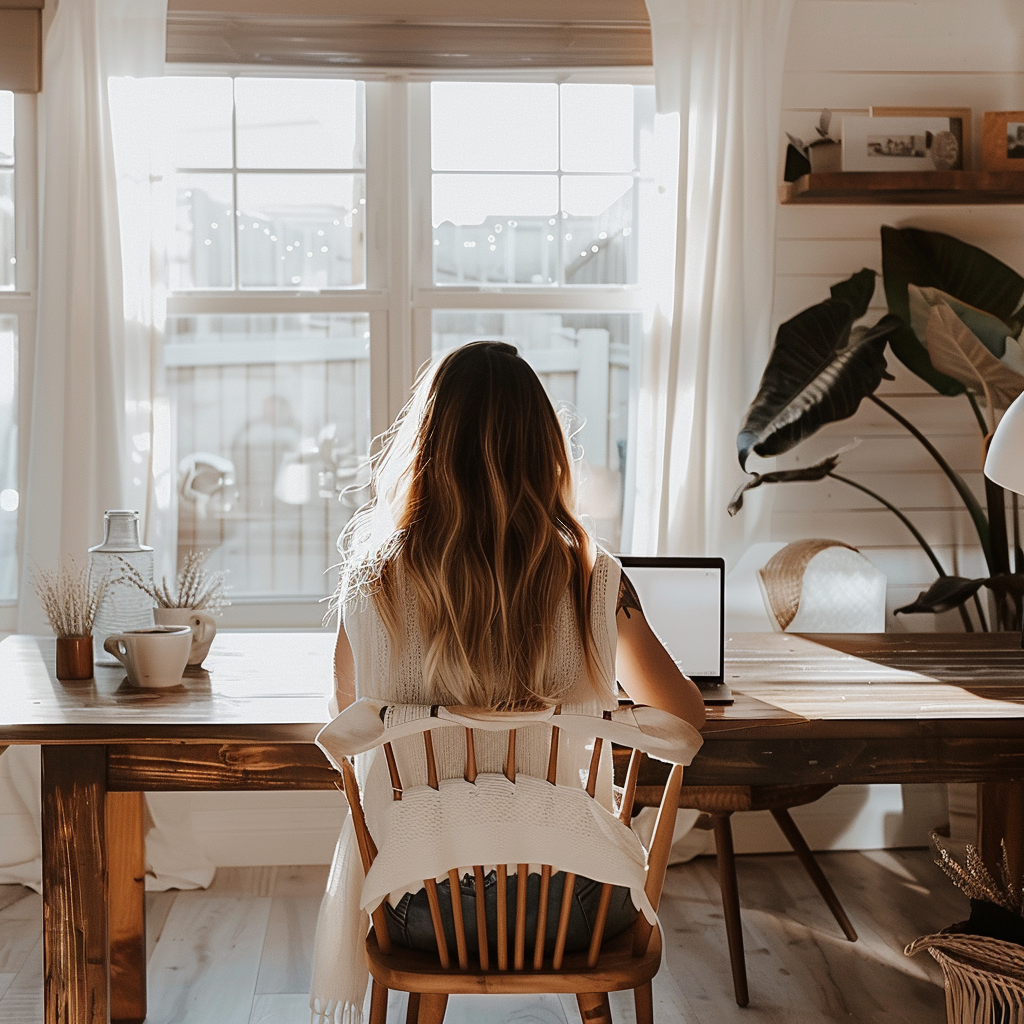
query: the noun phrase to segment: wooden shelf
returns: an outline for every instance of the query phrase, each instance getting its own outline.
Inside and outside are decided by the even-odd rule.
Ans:
[[[805,204],[898,205],[911,204],[960,205],[983,204],[1024,204],[1024,167],[1021,172],[952,171],[917,172],[839,172],[808,174],[791,183],[780,185],[779,197],[782,204]]]

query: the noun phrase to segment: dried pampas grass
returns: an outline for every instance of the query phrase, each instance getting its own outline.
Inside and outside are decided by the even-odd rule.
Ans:
[[[73,557],[61,561],[56,570],[36,569],[33,575],[33,586],[53,630],[58,638],[79,638],[91,636],[96,613],[108,585],[107,576],[94,582],[91,568],[79,569]]]
[[[183,608],[198,610],[218,611],[231,603],[226,596],[226,570],[209,572],[203,567],[208,552],[188,552],[185,563],[178,574],[173,590],[165,576],[159,585],[150,585],[136,568],[124,559],[119,557],[123,573],[113,582],[131,584],[148,595],[158,608]]]
[[[965,846],[965,865],[958,863],[943,845],[937,833],[932,832],[931,837],[940,857],[935,862],[963,893],[971,899],[987,901],[1024,917],[1024,879],[1014,879],[1011,872],[1005,841],[1001,842],[1002,856],[998,868],[999,880],[995,879],[983,862],[977,848],[970,844]]]

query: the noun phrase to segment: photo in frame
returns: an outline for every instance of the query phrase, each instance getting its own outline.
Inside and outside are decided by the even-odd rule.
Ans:
[[[843,145],[842,158],[844,171],[920,172],[962,168],[962,152],[958,152],[950,117],[887,117],[851,116],[843,118]]]
[[[971,170],[975,165],[973,145],[974,137],[972,129],[972,107],[917,107],[873,106],[868,109],[871,117],[898,117],[927,118],[936,117],[949,118],[949,129],[955,136],[960,156],[955,165],[949,169],[962,170]]]
[[[982,169],[986,171],[1017,171],[1024,172],[1024,111],[984,112],[982,139]]]

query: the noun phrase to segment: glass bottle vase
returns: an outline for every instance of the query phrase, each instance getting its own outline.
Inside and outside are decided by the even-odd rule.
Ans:
[[[154,558],[153,549],[140,543],[139,512],[126,510],[114,510],[105,512],[103,542],[89,549],[89,565],[94,581],[105,577],[111,582],[124,573],[124,567],[118,558],[123,559],[136,569],[149,587],[153,586]],[[110,635],[127,630],[153,627],[153,602],[150,596],[130,583],[122,582],[115,584],[109,583],[96,615],[93,630],[95,660],[97,664],[114,665],[120,664],[104,650],[104,641]]]

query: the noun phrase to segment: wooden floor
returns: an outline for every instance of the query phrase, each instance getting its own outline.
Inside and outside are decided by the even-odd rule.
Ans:
[[[820,1024],[824,1022],[939,1024],[945,1019],[940,973],[927,954],[908,961],[901,949],[912,939],[967,916],[968,906],[922,850],[825,853],[819,857],[861,937],[855,945],[845,940],[793,856],[771,855],[738,858],[752,1004],[742,1011],[734,1004],[713,858],[702,858],[669,871],[661,915],[667,938],[666,964],[654,983],[657,1024]],[[309,1024],[308,984],[317,909],[327,867],[221,869],[209,891],[154,893],[148,897],[150,1024]],[[42,1019],[40,899],[22,887],[2,886],[0,896],[0,1024],[31,1024]],[[445,1024],[579,1024],[574,999],[543,995],[529,1002],[513,997],[457,997],[450,1002]],[[631,997],[612,995],[616,1024],[633,1024]],[[404,1023],[404,996],[392,995],[388,1024]]]

